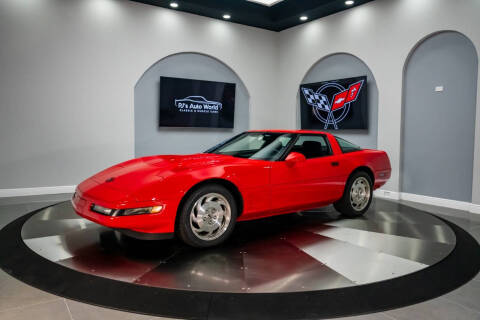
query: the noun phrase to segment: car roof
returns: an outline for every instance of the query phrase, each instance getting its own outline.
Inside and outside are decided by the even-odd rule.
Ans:
[[[302,134],[318,134],[331,135],[330,133],[322,131],[308,130],[298,130],[270,129],[266,129],[264,130],[250,130],[247,132],[263,132],[282,133]]]

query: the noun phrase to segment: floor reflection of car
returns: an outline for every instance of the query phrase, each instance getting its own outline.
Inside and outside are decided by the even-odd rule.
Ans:
[[[177,106],[182,103],[187,104],[192,104],[190,103],[197,104],[215,106],[219,109],[223,108],[222,107],[222,103],[214,101],[210,101],[205,98],[202,96],[189,96],[183,99],[175,99],[175,105]]]
[[[387,154],[383,151],[363,149],[345,140],[325,132],[298,130],[271,130],[267,131],[249,131],[236,136],[200,154],[186,155],[159,155],[130,160],[111,167],[89,178],[79,185],[72,200],[75,211],[81,216],[134,237],[153,239],[177,237],[192,246],[207,247],[219,244],[230,236],[236,221],[251,220],[334,204],[335,208],[346,217],[359,217],[367,211],[371,203],[373,190],[385,184],[390,176],[391,169]]]

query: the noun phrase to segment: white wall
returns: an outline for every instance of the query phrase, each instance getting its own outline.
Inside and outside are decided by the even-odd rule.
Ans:
[[[476,0],[453,1],[449,0],[377,0],[358,7],[281,32],[279,39],[279,74],[285,75],[278,86],[278,95],[277,114],[283,116],[277,118],[276,127],[295,128],[295,99],[299,84],[311,66],[323,57],[338,52],[351,53],[365,62],[371,70],[377,82],[379,93],[378,136],[378,147],[387,151],[392,163],[392,177],[384,188],[393,191],[399,191],[402,100],[402,81],[404,64],[410,52],[421,39],[440,30],[454,30],[462,33],[472,40],[478,51],[480,47],[480,1]],[[474,172],[472,199],[474,203],[480,204],[480,124],[480,102],[480,87],[477,91],[477,100]]]
[[[246,85],[250,95],[250,127],[255,128],[267,126],[272,122],[268,108],[277,89],[274,85],[273,73],[276,68],[276,33],[263,30],[123,0],[1,0],[0,8],[0,189],[51,186],[74,185],[95,172],[112,164],[134,157],[134,85],[148,68],[162,58],[177,52],[198,52],[215,57],[233,69]]]
[[[399,181],[403,68],[410,51],[422,38],[441,30],[453,30],[466,34],[479,51],[480,45],[480,0],[378,0],[282,32],[276,33],[122,0],[1,0],[0,5],[0,154],[0,189],[76,184],[85,177],[106,166],[134,156],[133,88],[136,82],[147,68],[163,57],[180,52],[200,52],[217,58],[234,70],[245,84],[250,94],[250,128],[295,128],[297,87],[309,69],[321,58],[334,53],[343,52],[355,55],[367,64],[377,81],[379,97],[378,147],[389,152],[394,174],[384,189],[399,191]],[[480,98],[477,91],[477,99],[473,202],[480,204]]]

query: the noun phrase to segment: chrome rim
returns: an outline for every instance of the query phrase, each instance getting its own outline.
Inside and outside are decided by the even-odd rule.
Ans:
[[[216,239],[225,233],[230,223],[231,217],[231,208],[229,203],[223,195],[216,193],[209,193],[202,196],[195,202],[190,214],[190,225],[192,230],[196,237],[202,240],[210,241]]]
[[[350,195],[350,201],[353,208],[357,211],[362,211],[368,205],[370,198],[370,185],[368,181],[365,177],[358,177],[353,183],[351,188]]]

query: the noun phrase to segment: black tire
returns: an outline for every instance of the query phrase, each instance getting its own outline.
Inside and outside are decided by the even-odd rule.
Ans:
[[[222,186],[217,184],[210,184],[202,186],[190,194],[184,202],[178,213],[177,236],[185,243],[193,247],[204,248],[218,245],[224,242],[232,233],[235,225],[238,212],[238,208],[235,199],[229,190]],[[223,196],[224,200],[228,202],[230,214],[230,218],[228,224],[226,222],[221,229],[227,228],[217,237],[210,240],[201,239],[196,233],[193,226],[199,227],[199,225],[194,222],[191,223],[191,214],[197,202],[202,200],[205,196],[210,194],[217,194]],[[216,213],[212,213],[210,217],[211,218]],[[210,222],[215,221],[210,218]]]
[[[338,211],[344,216],[349,218],[353,218],[361,216],[368,210],[372,201],[373,197],[373,185],[372,180],[368,174],[364,171],[356,171],[349,179],[345,187],[344,193],[341,199],[334,203],[334,208]],[[357,180],[362,182],[367,181],[369,189],[369,198],[367,203],[364,208],[356,208],[352,202],[351,195],[352,187]]]

